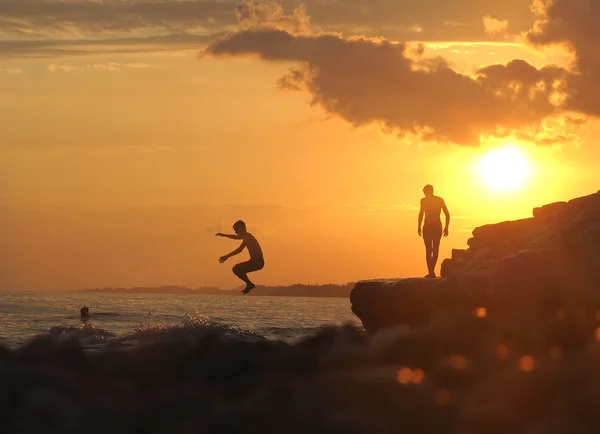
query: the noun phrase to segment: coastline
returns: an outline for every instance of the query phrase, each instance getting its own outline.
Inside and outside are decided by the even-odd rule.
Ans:
[[[304,297],[327,298],[348,298],[355,283],[351,283],[344,285],[298,285],[273,287],[269,286],[258,286],[245,296],[260,297]],[[160,287],[109,288],[93,288],[72,290],[66,292],[87,293],[109,293],[132,294],[194,295],[239,296],[244,296],[241,292],[241,288],[228,290],[213,287],[193,289],[181,286],[162,286]]]

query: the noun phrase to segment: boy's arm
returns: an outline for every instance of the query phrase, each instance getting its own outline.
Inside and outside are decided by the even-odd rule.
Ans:
[[[448,236],[449,225],[450,221],[450,214],[446,205],[444,201],[442,201],[442,209],[445,215],[445,223],[444,236]]]
[[[239,240],[243,238],[239,235],[232,235],[220,233],[217,233],[216,236],[221,237],[225,237],[230,239]]]
[[[240,247],[229,254],[227,255],[222,256],[219,261],[220,263],[224,263],[228,259],[231,257],[236,255],[242,252],[246,245],[245,240],[240,246]]]
[[[423,204],[423,200],[421,200],[420,205],[420,209],[418,219],[418,235],[420,236],[422,235],[422,231],[421,229],[424,213]]]

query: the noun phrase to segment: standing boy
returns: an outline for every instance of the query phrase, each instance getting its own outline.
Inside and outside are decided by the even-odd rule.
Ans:
[[[443,234],[447,238],[449,228],[450,216],[449,212],[443,199],[434,195],[434,188],[430,185],[426,185],[423,190],[425,197],[421,199],[418,221],[418,234],[423,236],[426,248],[426,257],[428,272],[427,278],[435,278],[435,267],[438,259],[440,242]],[[445,215],[445,227],[442,232],[442,225],[440,215],[442,210]],[[425,221],[422,227],[423,217],[425,217]]]

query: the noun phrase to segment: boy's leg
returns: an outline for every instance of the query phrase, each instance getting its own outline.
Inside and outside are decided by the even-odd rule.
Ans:
[[[426,260],[428,272],[428,275],[425,277],[431,277],[433,273],[432,267],[433,245],[433,244],[429,231],[424,229],[423,231],[423,235],[426,251]]]
[[[247,262],[243,262],[245,263],[240,263],[235,265],[233,268],[233,272],[236,276],[242,280],[248,285],[252,285],[252,283],[247,276],[247,274],[249,271],[247,266]]]
[[[254,263],[251,260],[246,262],[240,263],[234,266],[233,269],[234,274],[237,276],[247,284],[246,288],[241,292],[247,293],[251,290],[256,287],[254,283],[249,280],[247,273],[255,271],[262,269],[264,264]]]
[[[432,252],[431,265],[432,275],[435,275],[435,268],[438,260],[440,243],[441,241],[441,234],[436,234],[436,235],[433,240],[432,244]]]

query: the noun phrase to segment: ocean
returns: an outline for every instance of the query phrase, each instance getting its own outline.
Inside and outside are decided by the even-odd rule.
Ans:
[[[83,346],[91,349],[114,348],[134,346],[142,342],[179,337],[193,337],[196,332],[204,331],[208,328],[223,331],[237,337],[276,340],[291,342],[313,335],[321,329],[331,326],[349,324],[361,327],[360,321],[352,314],[349,299],[343,298],[249,297],[237,296],[138,294],[75,292],[56,292],[52,293],[0,293],[0,344],[10,348],[16,348],[40,335],[50,336],[58,341],[77,339]],[[90,318],[83,323],[80,318],[79,309],[84,306],[90,307]]]

